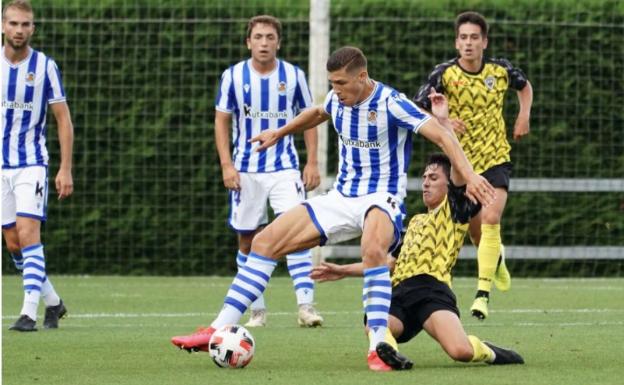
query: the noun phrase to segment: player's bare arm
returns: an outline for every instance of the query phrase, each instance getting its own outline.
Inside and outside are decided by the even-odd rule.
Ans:
[[[519,103],[519,112],[516,120],[514,125],[513,138],[514,140],[518,141],[524,136],[529,134],[530,128],[530,114],[532,105],[533,97],[533,91],[531,83],[528,80],[525,86],[522,90],[517,92]]]
[[[431,87],[430,92],[428,96],[431,102],[432,108],[432,115],[443,122],[448,120],[451,128],[455,133],[459,135],[463,135],[466,131],[466,126],[464,122],[460,119],[449,119],[449,110],[447,98],[442,94],[437,92],[435,88]]]
[[[421,126],[419,132],[428,139],[442,149],[449,158],[453,167],[466,181],[466,196],[474,203],[479,202],[484,206],[490,205],[495,199],[495,190],[487,180],[481,176],[475,173],[450,126],[448,119],[441,118],[437,119],[431,119]],[[439,122],[440,120],[444,125]]]
[[[305,110],[291,121],[280,129],[266,130],[249,141],[252,142],[259,142],[260,144],[255,151],[262,151],[276,144],[278,140],[285,136],[296,133],[302,132],[315,127],[328,120],[331,117],[325,111],[321,105],[319,105]]]
[[[231,114],[216,110],[215,119],[215,140],[222,171],[223,184],[228,189],[238,191],[240,190],[240,177],[238,172],[235,168],[233,164],[230,152],[230,130]]]
[[[311,191],[320,185],[320,174],[318,166],[318,130],[316,126],[303,132],[306,150],[307,160],[303,172],[302,178],[306,191]]]
[[[55,185],[59,200],[69,197],[73,192],[72,162],[74,131],[69,108],[66,102],[52,103],[50,107],[55,117],[57,123],[61,157],[58,171],[55,180]]]
[[[322,282],[334,281],[339,280],[345,277],[359,276],[363,276],[364,267],[362,262],[344,265],[342,265],[326,262],[321,262],[321,264],[313,268],[310,277],[315,280]]]

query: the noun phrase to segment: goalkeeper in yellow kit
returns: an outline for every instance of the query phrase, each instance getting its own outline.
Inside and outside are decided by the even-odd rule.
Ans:
[[[460,321],[455,296],[451,289],[451,272],[464,241],[470,219],[479,213],[481,206],[470,201],[465,195],[464,182],[458,174],[452,173],[449,159],[444,154],[432,154],[427,162],[423,176],[423,200],[428,209],[428,213],[416,215],[411,219],[397,260],[392,255],[387,258],[392,269],[392,295],[388,323],[389,333],[385,342],[377,345],[378,356],[393,369],[410,369],[414,363],[399,353],[395,344],[409,341],[423,329],[436,340],[453,360],[465,362],[485,362],[491,364],[521,364],[525,362],[518,353],[481,341],[478,337],[466,334]],[[362,263],[339,265],[331,263],[323,263],[313,269],[311,277],[320,281],[328,281],[340,279],[346,276],[360,276],[364,273]]]
[[[486,178],[496,190],[496,199],[493,204],[483,208],[470,222],[470,235],[473,242],[478,248],[478,285],[476,297],[471,309],[472,315],[483,320],[488,316],[488,307],[492,281],[499,290],[505,291],[510,288],[510,276],[504,261],[504,250],[501,239],[500,223],[507,199],[512,168],[509,144],[502,112],[505,93],[510,88],[517,91],[520,108],[514,127],[513,138],[517,140],[529,133],[529,119],[532,102],[532,86],[520,69],[513,67],[508,60],[483,57],[488,44],[488,25],[483,16],[475,12],[465,12],[458,16],[455,23],[457,58],[438,65],[429,76],[427,83],[423,85],[415,99],[416,104],[431,111],[429,96],[431,88],[447,97],[451,122],[466,155],[476,172]]]

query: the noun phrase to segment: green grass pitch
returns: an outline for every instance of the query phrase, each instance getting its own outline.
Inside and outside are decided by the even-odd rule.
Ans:
[[[170,336],[188,333],[213,319],[231,282],[229,277],[164,278],[160,277],[52,277],[55,286],[67,304],[69,317],[61,321],[59,330],[18,333],[7,330],[17,317],[22,301],[21,280],[16,276],[4,276],[2,282],[2,383],[6,385],[94,385],[265,384],[480,384],[567,384],[621,384],[624,377],[624,279],[515,279],[509,293],[493,292],[490,318],[482,323],[467,316],[475,283],[475,279],[456,279],[454,285],[466,330],[480,337],[517,350],[524,356],[527,365],[504,367],[456,363],[450,360],[428,336],[423,333],[400,349],[416,362],[412,371],[385,373],[368,372],[365,361],[367,343],[361,326],[361,278],[317,285],[317,306],[325,318],[325,326],[317,329],[303,329],[296,325],[295,301],[289,278],[277,277],[272,280],[266,294],[269,310],[268,327],[251,330],[256,342],[256,354],[249,366],[241,370],[218,369],[205,353],[188,354],[175,348],[169,341]]]

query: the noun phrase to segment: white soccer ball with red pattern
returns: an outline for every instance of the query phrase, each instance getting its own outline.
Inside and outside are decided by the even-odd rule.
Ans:
[[[209,354],[217,366],[224,368],[242,368],[249,364],[254,355],[255,347],[255,342],[250,332],[242,326],[236,325],[226,325],[215,331],[210,340],[209,345]]]

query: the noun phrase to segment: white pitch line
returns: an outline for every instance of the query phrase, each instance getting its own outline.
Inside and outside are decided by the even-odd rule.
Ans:
[[[184,313],[70,313],[69,317],[76,319],[122,318],[175,318],[198,317],[214,317],[218,314],[214,312],[188,312]],[[548,314],[552,313],[563,314],[569,314],[573,313],[582,314],[605,313],[624,313],[624,309],[615,309],[605,308],[601,309],[583,308],[577,309],[513,309],[491,310],[492,313],[527,314]],[[362,314],[362,311],[322,311],[322,314],[331,315],[343,315]],[[268,312],[272,316],[289,316],[296,315],[296,312]],[[18,315],[5,315],[1,319],[17,319]]]

